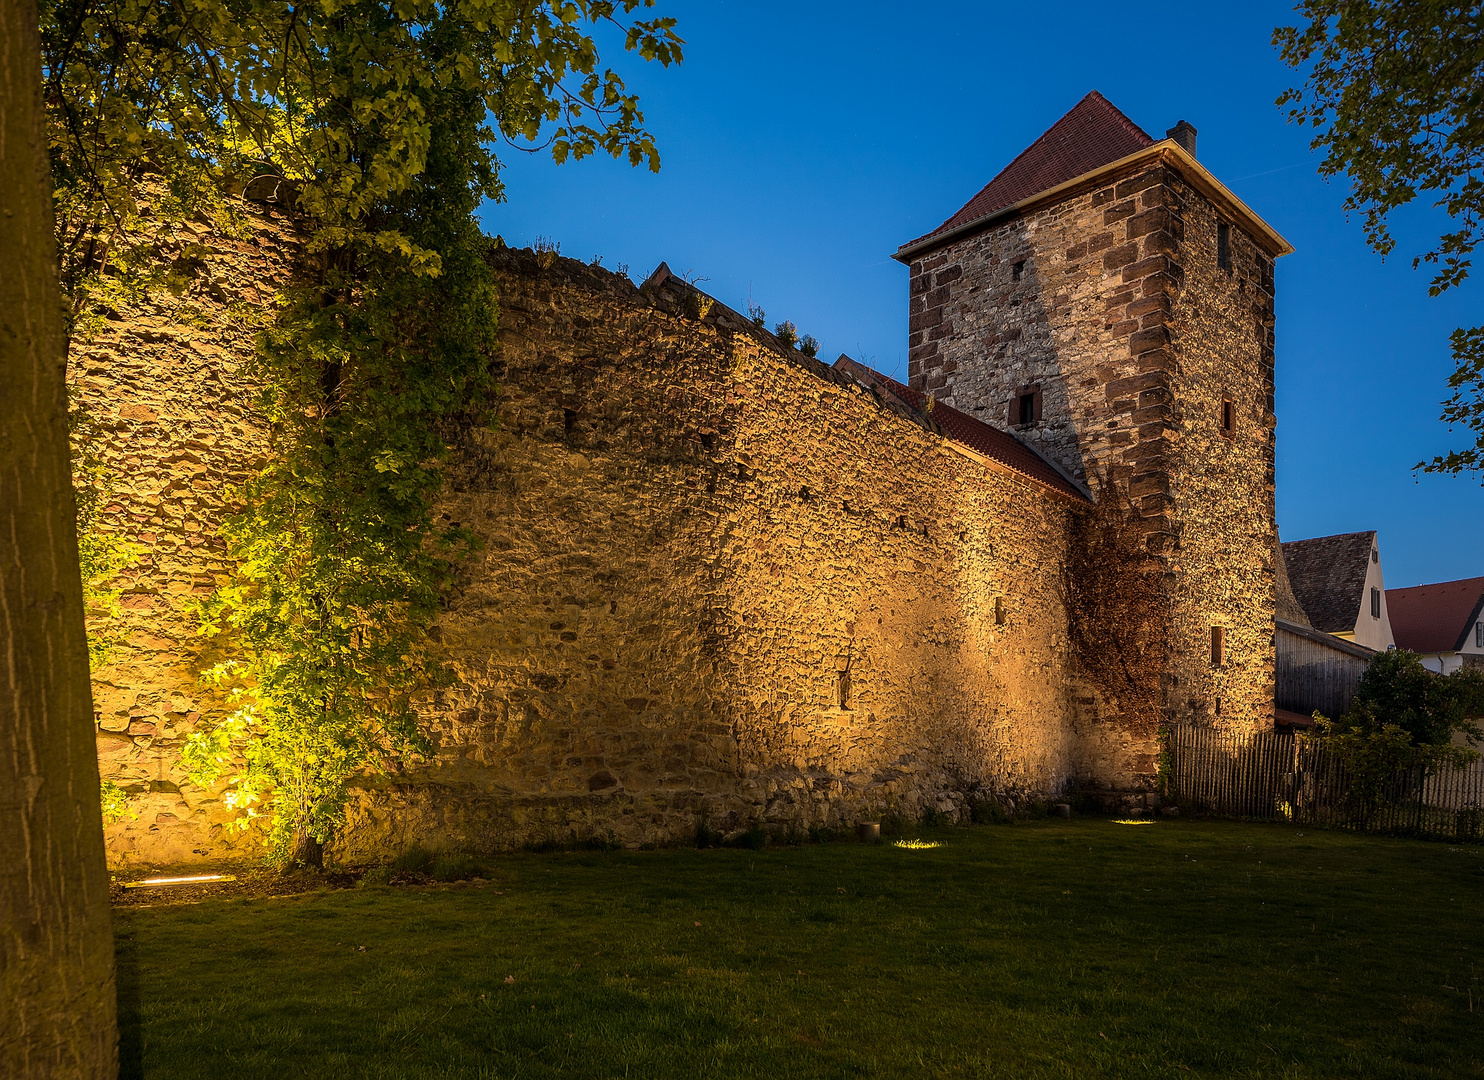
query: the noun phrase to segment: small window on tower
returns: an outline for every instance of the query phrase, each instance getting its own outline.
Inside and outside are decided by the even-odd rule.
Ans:
[[[1217,226],[1217,260],[1218,270],[1231,271],[1230,225],[1224,222],[1219,222]]]
[[[851,683],[850,674],[848,669],[838,672],[838,681],[837,685],[838,705],[841,710],[851,710]]]
[[[1234,402],[1229,398],[1223,398],[1220,413],[1220,431],[1223,436],[1230,438],[1234,437],[1235,423],[1235,409]]]
[[[1013,426],[1031,425],[1040,421],[1042,417],[1042,396],[1040,388],[1035,385],[1022,387],[1010,401],[1008,423]]]
[[[1225,627],[1214,625],[1211,629],[1211,666],[1222,666],[1225,661]]]
[[[1012,280],[1017,282],[1022,280],[1024,267],[1024,260],[1015,262],[1012,266]]]
[[[1370,590],[1370,599],[1371,617],[1378,620],[1381,616],[1381,593],[1379,588],[1373,587]]]
[[[996,597],[994,604],[994,616],[996,625],[1004,625],[1007,621],[1007,614],[1005,598],[1001,597]]]

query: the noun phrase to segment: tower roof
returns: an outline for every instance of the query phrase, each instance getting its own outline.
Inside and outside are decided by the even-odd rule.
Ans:
[[[1076,186],[1159,161],[1175,169],[1186,181],[1246,231],[1272,257],[1290,254],[1292,246],[1197,161],[1189,146],[1172,137],[1156,141],[1096,91],[1090,92],[1008,165],[958,211],[932,231],[899,247],[892,257],[906,264],[920,253],[953,242],[958,237],[978,231],[1003,215],[1019,212],[1034,202],[1064,197]]]
[[[1155,140],[1094,89],[1020,154],[969,201],[938,228],[904,246],[909,248],[933,237],[992,214],[1154,144]]]

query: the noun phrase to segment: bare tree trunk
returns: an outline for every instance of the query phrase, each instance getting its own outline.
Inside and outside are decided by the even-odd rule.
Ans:
[[[296,829],[290,863],[290,867],[306,867],[318,870],[323,870],[323,844],[315,838],[307,828]]]
[[[58,282],[49,167],[43,131],[38,15],[35,0],[0,0],[0,1074],[7,1078],[114,1078],[118,1069],[114,954],[68,445],[64,368],[66,344],[63,302]]]

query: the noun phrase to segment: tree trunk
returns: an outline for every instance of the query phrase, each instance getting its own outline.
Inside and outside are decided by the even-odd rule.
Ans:
[[[323,844],[319,841],[306,829],[301,828],[296,831],[290,865],[294,867],[307,867],[319,870],[323,870]]]
[[[0,351],[0,1074],[8,1078],[114,1078],[118,1068],[113,938],[99,799],[99,783],[69,460],[64,372],[66,344],[62,297],[58,284],[50,177],[41,106],[41,68],[36,0],[0,1]]]

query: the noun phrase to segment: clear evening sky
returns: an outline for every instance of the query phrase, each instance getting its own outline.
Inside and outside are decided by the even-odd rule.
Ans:
[[[1376,528],[1389,588],[1484,574],[1484,491],[1478,480],[1413,475],[1413,463],[1449,448],[1451,436],[1438,418],[1451,363],[1446,336],[1455,326],[1477,323],[1484,273],[1443,299],[1427,297],[1428,271],[1410,265],[1438,233],[1436,213],[1420,207],[1397,220],[1398,250],[1384,262],[1365,246],[1359,220],[1344,217],[1345,180],[1321,181],[1307,131],[1290,125],[1273,100],[1295,80],[1269,43],[1273,27],[1293,20],[1285,3],[1185,6],[1174,18],[1146,5],[1085,4],[660,2],[687,41],[685,64],[665,71],[608,50],[643,103],[664,162],[658,175],[604,159],[555,166],[548,156],[505,151],[508,203],[487,207],[484,225],[518,247],[547,236],[568,256],[624,266],[638,283],[662,260],[738,310],[752,300],[818,338],[827,361],[844,352],[905,379],[908,270],[888,257],[899,244],[935,228],[1088,91],[1096,88],[1156,139],[1182,117],[1197,126],[1202,163],[1296,246],[1277,270],[1278,518],[1284,540]]]

